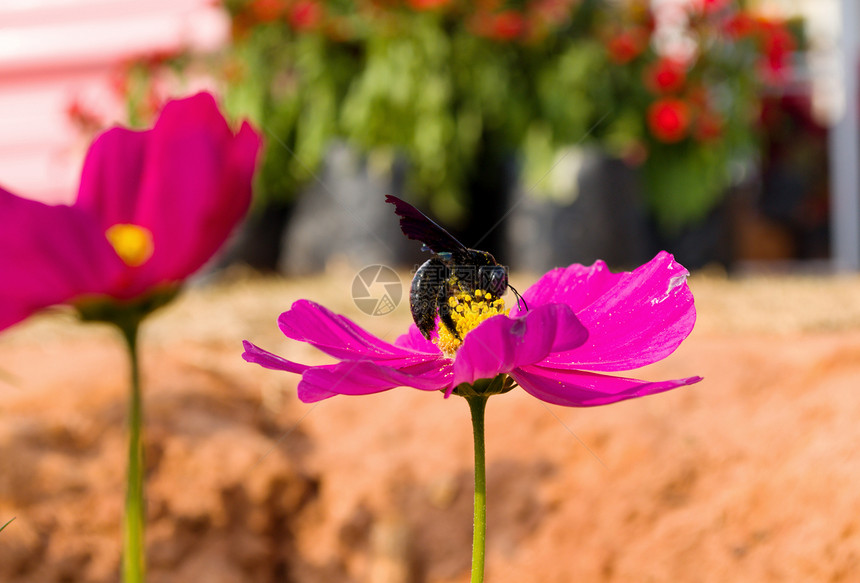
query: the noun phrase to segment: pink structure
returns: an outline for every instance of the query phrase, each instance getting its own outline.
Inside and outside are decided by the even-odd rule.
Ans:
[[[87,141],[70,120],[67,109],[76,101],[109,122],[118,122],[123,119],[123,106],[112,85],[119,64],[138,55],[188,48],[202,51],[214,49],[226,42],[229,36],[229,22],[225,13],[211,0],[3,0],[0,4],[0,185],[20,195],[50,202],[68,202],[74,198]]]

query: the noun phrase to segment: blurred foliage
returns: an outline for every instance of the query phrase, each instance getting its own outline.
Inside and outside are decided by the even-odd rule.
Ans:
[[[654,14],[647,0],[475,0],[222,0],[232,22],[233,43],[219,55],[155,57],[127,70],[138,76],[126,88],[132,113],[145,104],[161,71],[206,71],[220,82],[226,107],[233,115],[251,118],[268,139],[257,191],[261,202],[291,197],[316,175],[331,140],[343,139],[380,162],[404,155],[410,164],[411,189],[428,200],[436,215],[451,218],[468,205],[467,180],[489,139],[496,150],[519,153],[523,183],[538,196],[552,196],[552,181],[542,180],[570,145],[597,147],[641,169],[645,194],[659,226],[669,234],[702,217],[719,201],[730,182],[732,165],[756,159],[761,130],[758,118],[762,96],[785,81],[801,39],[799,25],[750,13],[737,0],[691,0],[688,6]]]

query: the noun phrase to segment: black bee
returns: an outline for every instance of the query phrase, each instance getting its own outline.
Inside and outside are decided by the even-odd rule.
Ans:
[[[507,269],[498,263],[490,253],[466,247],[444,229],[410,204],[392,195],[387,195],[385,200],[395,206],[395,212],[400,218],[401,231],[409,238],[424,243],[424,249],[436,254],[419,267],[412,280],[410,295],[411,314],[418,328],[428,341],[435,326],[435,318],[438,312],[440,320],[456,339],[461,339],[450,313],[449,298],[462,293],[472,294],[478,289],[490,294],[490,301],[500,299],[509,286],[520,301],[521,295],[509,284]]]

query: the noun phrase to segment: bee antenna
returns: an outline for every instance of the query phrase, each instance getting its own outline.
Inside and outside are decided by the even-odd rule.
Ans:
[[[513,292],[517,298],[517,303],[519,308],[521,301],[524,308],[524,311],[528,311],[529,309],[525,300],[521,295],[512,285],[508,284],[508,286]]]

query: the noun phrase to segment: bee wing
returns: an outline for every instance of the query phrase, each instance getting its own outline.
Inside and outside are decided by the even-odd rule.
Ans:
[[[466,252],[467,248],[443,228],[410,204],[392,195],[386,195],[386,202],[395,205],[395,212],[400,218],[401,229],[408,238],[422,242],[427,248],[436,253],[443,253],[447,252],[458,254]]]

